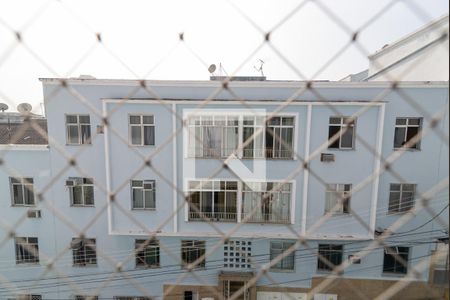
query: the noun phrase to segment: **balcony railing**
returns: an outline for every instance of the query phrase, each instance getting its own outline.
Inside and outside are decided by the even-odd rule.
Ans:
[[[242,149],[242,158],[258,158],[281,159],[293,159],[293,150],[274,150],[270,148],[264,149]],[[210,148],[205,147],[201,148],[188,148],[188,157],[207,158],[224,158],[229,156],[234,153],[237,148]]]
[[[289,215],[285,215],[265,214],[259,214],[243,213],[242,216],[242,220],[243,222],[252,223],[263,223],[284,224],[289,224],[290,222],[290,217]]]
[[[236,222],[237,220],[237,213],[215,212],[196,212],[193,211],[189,212],[189,221],[209,221],[228,222]]]

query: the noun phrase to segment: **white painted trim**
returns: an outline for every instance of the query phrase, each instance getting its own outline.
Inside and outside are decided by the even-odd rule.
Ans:
[[[177,190],[177,147],[176,140],[177,142],[177,137],[175,136],[172,141],[172,158],[173,156],[172,165],[173,165],[172,172],[173,172],[172,177],[174,187],[173,190],[173,229],[174,233],[178,232],[178,224],[177,201],[178,197]],[[177,132],[176,131],[176,119],[175,114],[172,114],[172,121],[173,133]],[[172,102],[172,109],[175,113],[176,111],[176,104]],[[155,143],[156,145],[156,141],[155,139]]]
[[[370,230],[369,234],[373,240],[374,234],[376,223],[376,217],[378,197],[379,184],[379,180],[380,174],[374,178],[372,188],[372,192],[371,207],[369,225]],[[376,145],[376,150],[381,156],[383,136],[384,131],[385,105],[382,105],[379,110],[378,127],[378,131]],[[375,158],[374,163],[373,172],[379,172],[381,164],[381,158]]]
[[[363,100],[359,101],[329,101],[325,102],[313,101],[308,101],[298,100],[298,101],[289,102],[289,106],[294,105],[294,106],[298,105],[303,106],[301,105],[334,106],[379,106],[385,103],[385,101],[375,101],[377,102]],[[101,100],[110,103],[117,103],[119,100],[121,103],[136,104],[158,104],[160,103],[155,103],[156,99],[125,99],[121,98],[113,99],[106,99],[106,98]],[[247,100],[248,104],[263,105],[274,105],[279,106],[285,102],[285,100],[275,100]],[[205,101],[201,99],[185,100],[172,100],[162,99],[162,101],[169,101],[178,104],[201,104]],[[212,102],[214,105],[218,104],[222,105],[223,104],[227,105],[234,104],[241,104],[241,102],[237,100],[225,100],[221,99],[219,100],[215,100]],[[200,109],[199,113],[208,109]],[[195,109],[188,108],[191,110],[195,111]],[[243,108],[239,110],[244,111]]]
[[[263,231],[260,232],[246,233],[241,233],[237,232],[233,234],[232,238],[252,238],[275,239],[282,239],[297,240],[298,236],[294,234],[274,233]],[[207,238],[223,238],[223,236],[215,232],[210,232],[189,231],[185,232],[180,232],[176,233],[166,232],[152,232],[158,237],[186,237]],[[328,236],[307,236],[309,237],[301,236],[305,239],[311,241],[369,241],[372,239],[366,235],[352,236],[347,236],[347,237],[327,235]],[[111,235],[122,236],[148,236],[149,232],[147,231],[118,231],[111,233]],[[275,225],[284,225],[282,224],[272,224]]]
[[[304,169],[303,180],[302,210],[301,229],[301,234],[304,236],[306,233],[307,208],[308,195],[309,173],[309,167],[308,169]],[[307,114],[306,129],[305,127],[306,137],[305,142],[304,159],[310,164],[309,160],[310,148],[311,127],[312,113],[312,105],[308,105]]]
[[[2,144],[4,145],[0,145],[0,151],[49,151],[49,145],[47,144],[21,144]]]
[[[131,86],[129,87],[141,86],[143,81],[147,86],[154,87],[180,87],[178,88],[188,87],[218,88],[222,86],[222,81],[200,80],[161,80],[107,79],[88,79],[66,78],[39,78],[43,85],[60,85],[63,80],[69,85],[78,85],[93,86],[97,85],[108,86]],[[231,88],[282,88],[290,88],[297,89],[306,88],[308,81],[286,81],[269,80],[265,81],[228,81],[228,87]],[[369,88],[377,87],[384,88],[391,87],[392,83],[379,81],[365,82],[333,81],[312,81],[312,88]],[[448,86],[448,82],[444,81],[425,81],[421,82],[413,81],[404,81],[399,83],[399,87],[431,87],[439,86],[444,87]]]
[[[112,209],[109,194],[110,196],[111,190],[110,164],[109,141],[109,130],[108,128],[109,122],[108,125],[104,126],[104,141],[105,163],[105,171],[106,187],[107,207],[108,229],[108,233],[113,235],[112,222]],[[107,117],[107,102],[102,100],[102,111],[103,117]]]

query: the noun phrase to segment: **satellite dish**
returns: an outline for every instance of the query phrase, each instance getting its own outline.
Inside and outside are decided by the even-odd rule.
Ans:
[[[8,105],[4,103],[0,103],[0,111],[4,112],[4,111],[8,110],[9,106]]]
[[[208,68],[208,70],[211,74],[215,72],[216,68],[216,65],[215,64],[211,64]]]
[[[22,103],[18,105],[17,108],[18,111],[23,114],[27,114],[27,113],[31,112],[32,108],[32,106],[28,103]]]

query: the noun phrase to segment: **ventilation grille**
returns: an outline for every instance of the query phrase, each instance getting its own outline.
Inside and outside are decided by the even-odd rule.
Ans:
[[[321,153],[320,161],[321,160],[323,162],[334,162],[335,160],[335,155],[330,153]]]

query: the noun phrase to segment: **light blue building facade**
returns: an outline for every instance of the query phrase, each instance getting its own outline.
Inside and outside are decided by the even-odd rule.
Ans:
[[[101,299],[144,296],[163,297],[165,285],[186,286],[185,292],[196,286],[217,286],[226,297],[233,288],[218,275],[253,272],[257,293],[244,295],[248,298],[270,299],[270,288],[288,287],[301,298],[304,291],[314,287],[313,280],[331,274],[330,263],[345,266],[340,276],[350,279],[397,281],[416,268],[418,281],[429,281],[430,256],[440,238],[449,236],[441,220],[448,220],[448,82],[403,82],[393,88],[388,82],[229,81],[224,89],[221,81],[157,81],[78,79],[42,79],[50,145],[5,145],[2,149],[3,166],[0,170],[1,203],[0,268],[5,283],[0,291],[0,298],[13,297],[18,294],[42,295],[42,299],[74,299],[78,296],[97,295]],[[14,179],[33,178],[34,201],[18,203],[26,197],[17,193]],[[16,238],[37,237],[38,256],[18,253],[23,242],[33,249],[35,242]],[[393,233],[382,245],[375,241],[391,227]],[[27,218],[28,209],[41,210],[41,218]],[[194,290],[192,298],[203,297]],[[186,272],[186,268],[193,267],[195,272]],[[419,209],[424,202],[429,209]],[[394,256],[404,259],[401,264]]]

